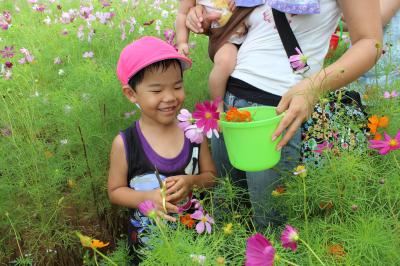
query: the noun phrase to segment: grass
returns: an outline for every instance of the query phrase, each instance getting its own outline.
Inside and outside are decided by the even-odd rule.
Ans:
[[[104,251],[117,265],[127,265],[129,260],[125,233],[126,211],[110,204],[106,192],[109,151],[113,137],[137,119],[137,114],[126,118],[126,113],[136,109],[124,99],[115,72],[119,51],[131,41],[141,35],[158,35],[155,22],[147,27],[143,25],[153,19],[161,21],[160,38],[164,29],[173,28],[173,19],[178,1],[169,0],[160,4],[160,9],[145,1],[136,6],[130,1],[126,4],[114,2],[110,7],[102,7],[100,2],[84,2],[94,6],[94,12],[115,12],[114,16],[106,26],[96,21],[89,26],[78,14],[71,24],[61,24],[59,19],[63,12],[73,9],[79,10],[79,1],[62,1],[60,11],[56,2],[41,1],[46,5],[46,13],[36,12],[27,1],[0,1],[0,11],[10,10],[12,17],[12,26],[1,34],[0,51],[6,46],[14,46],[15,56],[9,59],[1,58],[0,65],[9,60],[13,63],[12,80],[0,79],[0,189],[0,265],[93,265],[93,253],[89,250],[83,250],[74,232],[79,231],[111,244]],[[399,261],[400,231],[399,219],[400,155],[397,150],[383,157],[366,148],[360,153],[326,154],[326,160],[318,167],[308,166],[305,180],[288,173],[284,180],[286,191],[283,196],[274,198],[275,206],[300,233],[327,265],[393,265]],[[203,203],[217,221],[210,235],[199,235],[181,226],[176,230],[167,230],[169,246],[156,234],[152,239],[152,251],[142,250],[143,265],[193,265],[192,255],[206,255],[205,265],[215,265],[223,259],[227,265],[242,265],[244,261],[246,239],[255,232],[250,219],[252,210],[244,203],[247,198],[246,192],[231,184],[229,178],[221,178],[219,186],[207,193]],[[194,67],[185,73],[186,107],[192,110],[195,103],[207,98],[207,77],[211,67],[207,52],[207,41],[205,36],[191,36],[196,45],[191,52]],[[398,81],[383,88],[371,87],[366,90],[369,114],[386,115],[390,117],[390,125],[386,130],[393,136],[399,128],[400,122],[399,98],[383,99],[382,90],[398,89]],[[285,250],[278,244],[282,228],[274,228],[263,232],[273,243],[281,257],[302,265],[318,263],[301,243],[296,254]],[[21,47],[28,49],[35,57],[34,63],[19,65]],[[345,255],[331,254],[329,247],[336,244],[342,245]],[[84,26],[85,40],[79,40],[77,36],[78,28]],[[124,20],[127,38],[122,41],[120,25]],[[226,234],[222,228],[229,223],[233,223],[232,234]],[[137,20],[133,33],[128,33],[132,16]],[[86,59],[81,56],[88,51],[94,51],[94,58]],[[96,33],[90,42],[86,39],[91,28]],[[162,9],[170,12],[167,18],[161,17]],[[46,25],[43,21],[48,15],[53,23]],[[56,56],[62,60],[62,64],[53,64]],[[105,261],[97,257],[100,265],[107,265]],[[286,264],[278,259],[277,266]],[[62,34],[66,28],[68,35]]]

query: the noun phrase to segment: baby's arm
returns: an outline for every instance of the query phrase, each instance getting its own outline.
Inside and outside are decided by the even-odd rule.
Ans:
[[[119,134],[113,141],[110,157],[110,165],[108,181],[108,195],[111,202],[118,205],[130,208],[137,208],[140,203],[146,200],[152,200],[156,205],[159,210],[162,210],[162,201],[160,189],[148,191],[139,191],[129,188],[127,182],[127,177],[128,167],[125,155],[125,150],[123,141],[121,136]],[[169,212],[178,212],[178,208],[170,203],[167,202],[166,207]],[[162,217],[169,220],[175,221],[175,218],[159,212]]]
[[[190,191],[195,187],[202,188],[207,188],[213,186],[215,183],[216,169],[213,161],[211,155],[208,145],[207,138],[202,143],[200,148],[199,163],[199,175],[186,175],[172,176],[167,178],[167,201],[171,202],[175,202],[180,200],[187,196]]]
[[[195,0],[181,0],[180,3],[176,20],[176,28],[177,38],[178,52],[187,56],[189,53],[188,38],[189,40],[189,31],[187,27],[186,26],[186,18],[189,11],[194,5],[195,7]]]

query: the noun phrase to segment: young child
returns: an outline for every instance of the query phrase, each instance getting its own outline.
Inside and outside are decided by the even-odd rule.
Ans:
[[[157,207],[159,216],[170,221],[177,221],[169,214],[178,212],[177,202],[187,198],[194,187],[208,187],[213,185],[216,172],[206,140],[201,145],[193,144],[184,136],[184,132],[178,127],[176,116],[183,105],[185,94],[183,86],[183,71],[191,66],[191,60],[178,53],[174,47],[155,37],[142,37],[125,47],[121,52],[117,67],[117,75],[122,84],[122,91],[128,100],[140,107],[141,115],[138,121],[115,137],[112,145],[108,183],[108,193],[111,203],[130,208],[129,241],[131,245],[145,244],[146,240],[141,233],[147,228],[151,221],[138,210],[138,205],[145,200],[152,200]],[[161,180],[167,184],[165,211],[159,183],[155,171],[159,172]]]
[[[214,64],[209,77],[209,87],[211,98],[216,99],[217,97],[224,98],[227,81],[230,75],[233,71],[236,64],[236,59],[238,51],[238,48],[243,41],[248,28],[243,23],[238,29],[235,34],[230,37],[229,42],[226,43],[216,52],[213,60]],[[224,26],[228,21],[232,14],[231,10],[233,9],[234,1],[222,0],[181,0],[176,21],[177,42],[179,54],[180,53],[188,56],[189,52],[188,40],[189,36],[189,31],[186,25],[186,18],[190,8],[196,5],[196,4],[203,5],[208,13],[220,14],[219,19],[211,22],[211,28],[218,28]],[[223,110],[223,104],[222,101],[217,111],[222,112]]]

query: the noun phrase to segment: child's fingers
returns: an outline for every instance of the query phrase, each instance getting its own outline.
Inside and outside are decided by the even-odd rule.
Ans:
[[[178,213],[178,207],[169,202],[166,202],[166,208],[168,212],[174,213]]]
[[[176,218],[173,217],[161,211],[157,211],[157,213],[158,217],[159,217],[166,220],[173,222],[176,222]]]

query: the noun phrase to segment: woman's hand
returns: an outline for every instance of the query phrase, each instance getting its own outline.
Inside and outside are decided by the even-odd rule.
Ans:
[[[188,175],[179,175],[177,176],[173,176],[169,177],[166,179],[167,189],[167,201],[170,202],[177,202],[185,198],[189,193],[192,189],[193,185],[192,177],[194,176]]]
[[[163,201],[161,191],[160,189],[156,189],[149,192],[151,193],[150,200],[151,200],[155,203],[157,210],[157,212],[158,216],[169,221],[175,222],[176,220],[177,219],[165,213],[163,206]],[[178,207],[174,205],[167,200],[165,206],[168,213],[178,213]]]
[[[209,12],[207,13],[202,5],[198,5],[196,6],[191,8],[186,18],[186,25],[192,32],[197,33],[204,33],[204,30],[209,28],[212,21],[216,20],[220,18],[221,14],[216,12]]]
[[[285,114],[274,133],[273,132],[272,141],[273,141],[278,137],[286,130],[286,132],[281,140],[277,146],[277,150],[279,150],[288,143],[288,142],[293,136],[297,131],[305,120],[310,116],[312,112],[317,99],[318,99],[317,91],[313,89],[305,79],[288,91],[282,96],[281,100],[276,109],[277,114],[285,113]]]

